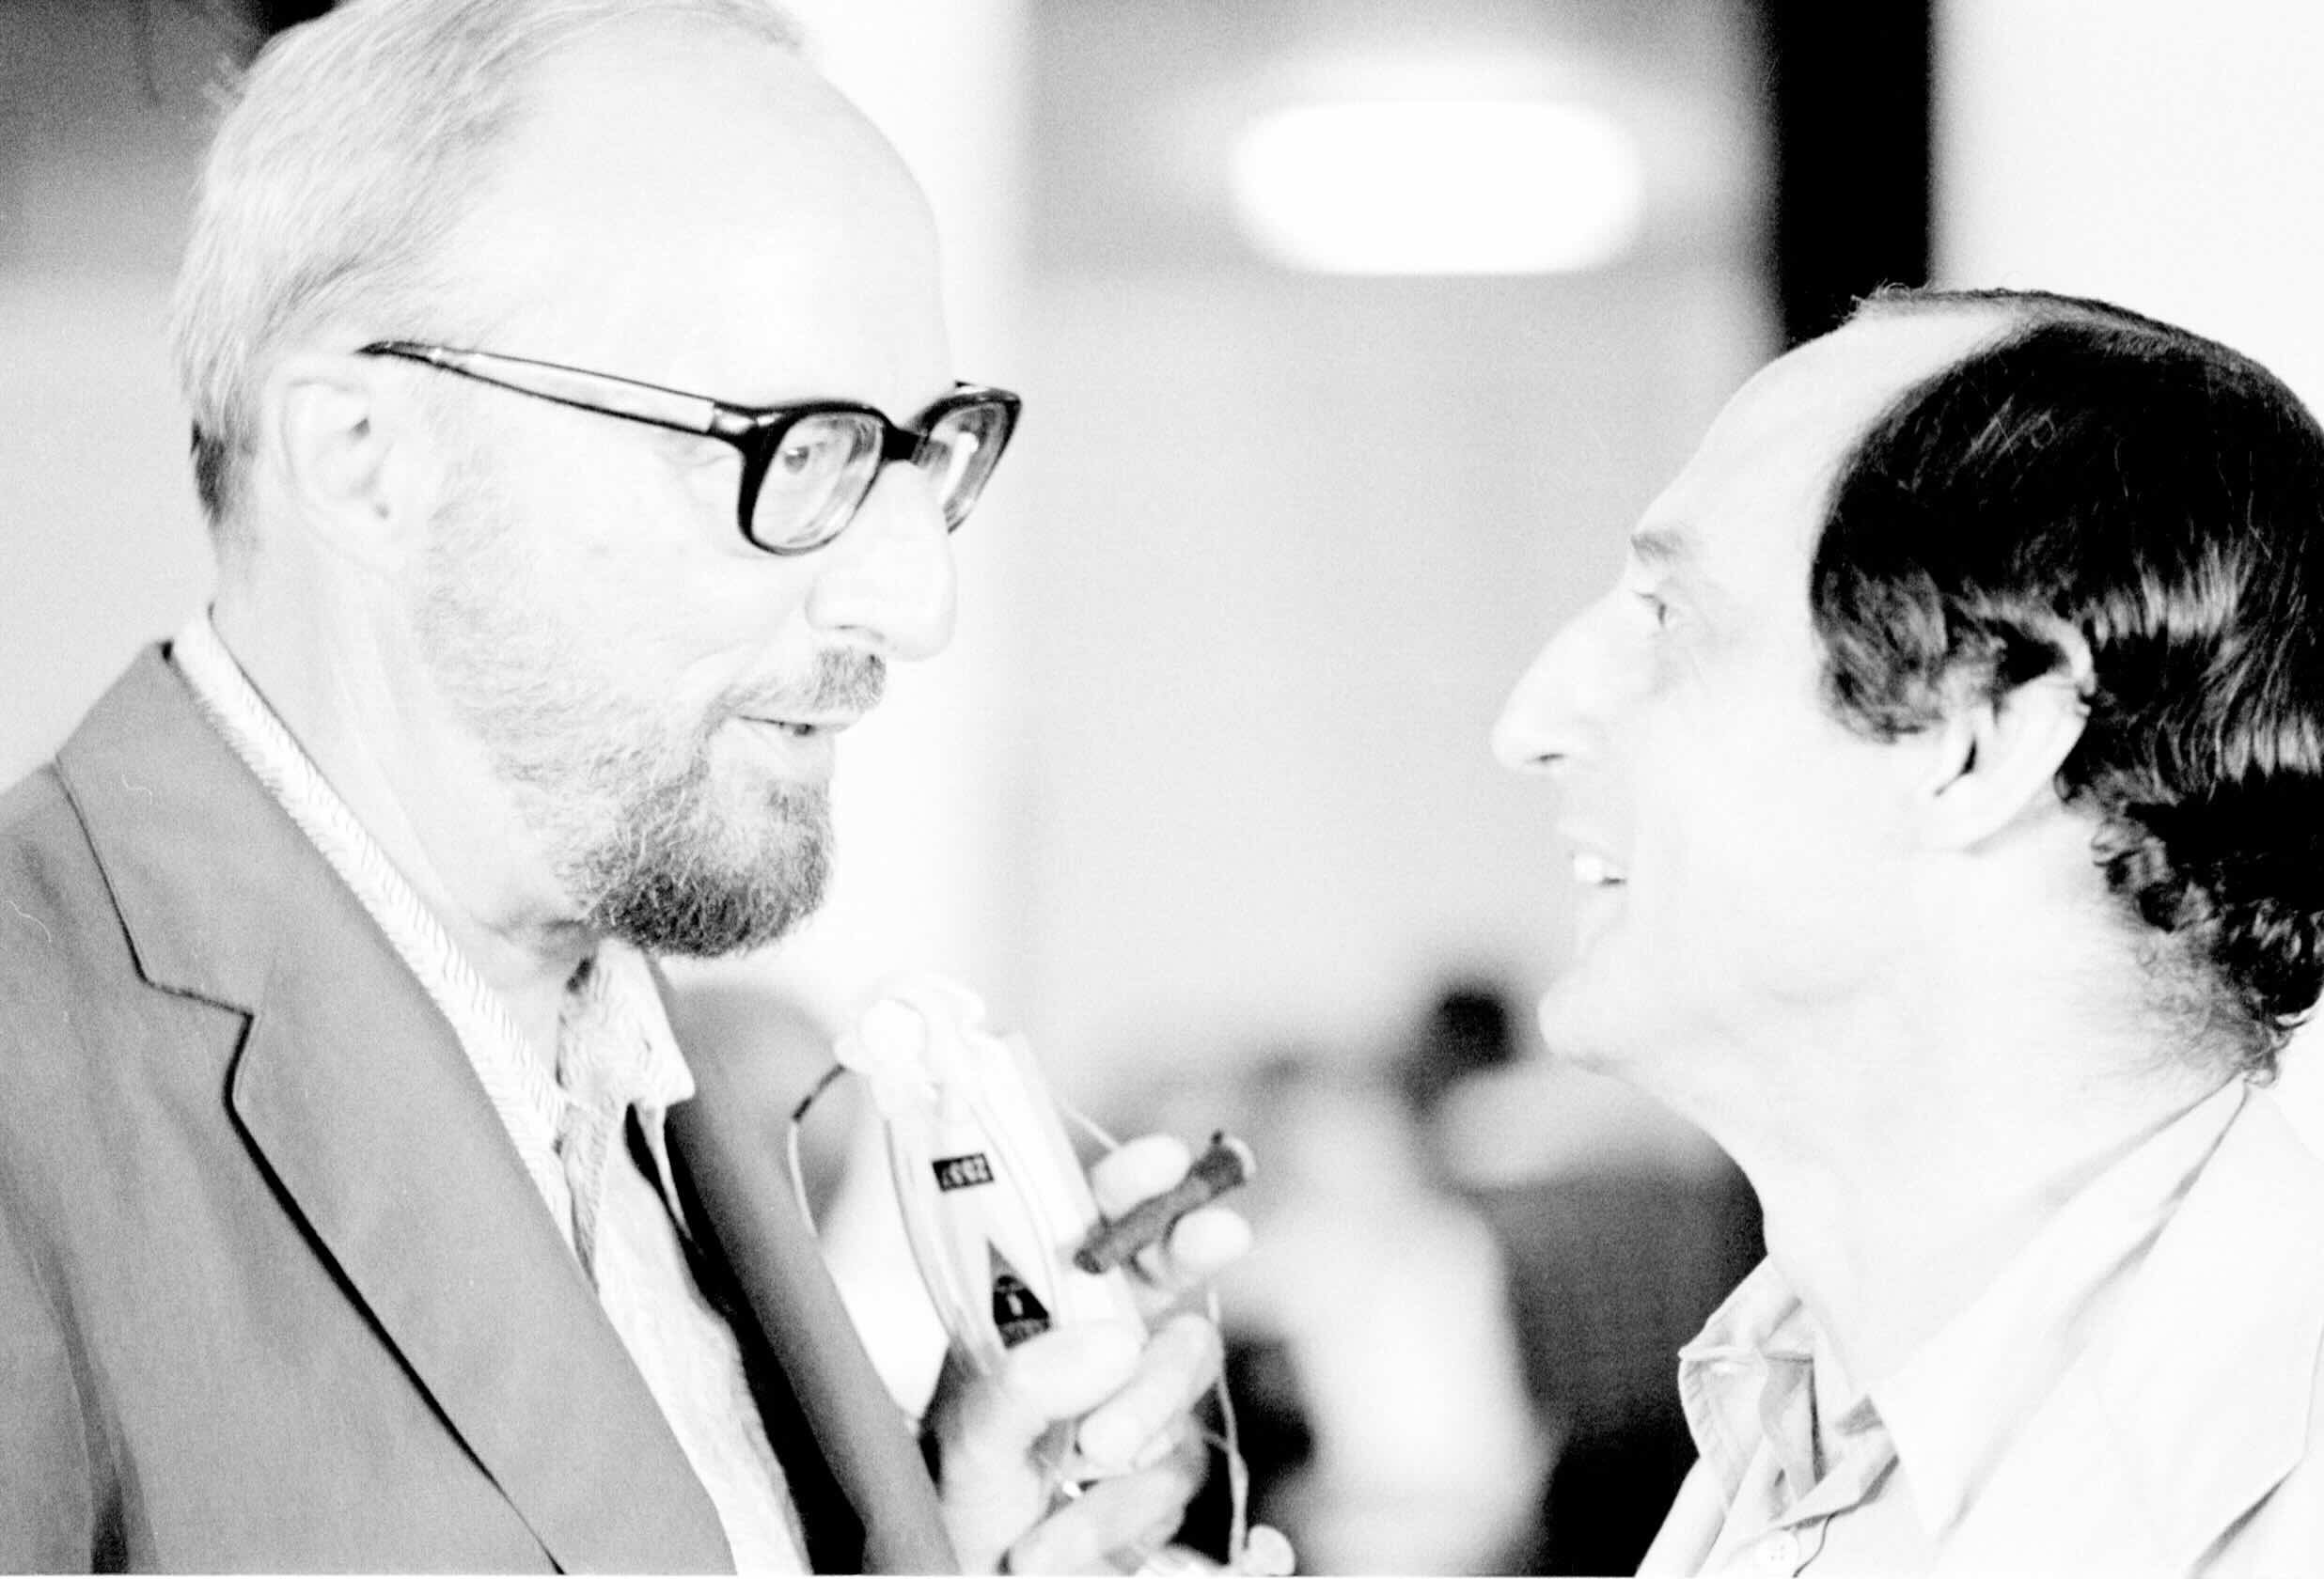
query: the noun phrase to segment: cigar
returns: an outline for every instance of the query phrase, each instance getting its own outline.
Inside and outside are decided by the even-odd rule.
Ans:
[[[1139,1203],[1119,1218],[1098,1224],[1074,1256],[1075,1266],[1088,1274],[1100,1274],[1126,1262],[1146,1247],[1161,1241],[1181,1217],[1251,1179],[1255,1170],[1255,1159],[1247,1144],[1219,1131],[1191,1165],[1186,1175],[1171,1189]]]

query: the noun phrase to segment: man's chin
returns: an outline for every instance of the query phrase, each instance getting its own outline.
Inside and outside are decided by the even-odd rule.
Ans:
[[[600,932],[617,936],[655,956],[718,958],[767,947],[785,939],[819,909],[826,895],[831,868],[828,830],[793,830],[792,836],[751,852],[745,861],[714,866],[699,862],[660,862],[624,868],[603,862],[586,887],[597,897],[589,908],[590,920]]]
[[[601,908],[599,920],[603,930],[656,957],[719,958],[768,947],[787,938],[820,904],[821,893],[773,898],[762,895],[723,895],[650,890]]]

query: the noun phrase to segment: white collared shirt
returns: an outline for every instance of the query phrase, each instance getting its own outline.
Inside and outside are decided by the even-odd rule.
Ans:
[[[2078,1192],[1988,1287],[1894,1372],[1860,1389],[1846,1379],[1822,1333],[1772,1261],[1762,1262],[1681,1352],[1680,1393],[1702,1460],[1694,1478],[1717,1489],[1723,1509],[1700,1573],[1920,1572],[1930,1567],[2030,1418],[2081,1353],[2101,1336],[2143,1258],[2241,1109],[2248,1087],[2235,1080],[2182,1115]],[[1660,1540],[1644,1571],[1663,1571],[1666,1547]],[[1669,1524],[1688,1519],[1685,1492]]]
[[[500,996],[476,972],[433,915],[244,676],[205,616],[196,616],[169,649],[204,713],[348,885],[448,1021],[559,1235],[583,1263],[605,1313],[716,1509],[739,1572],[807,1572],[798,1518],[756,1410],[734,1334],[697,1286],[685,1259],[683,1215],[669,1182],[664,1138],[667,1111],[696,1089],[641,953],[607,939],[574,977],[561,1008],[554,1073]],[[634,1114],[652,1176],[633,1157],[625,1133]]]

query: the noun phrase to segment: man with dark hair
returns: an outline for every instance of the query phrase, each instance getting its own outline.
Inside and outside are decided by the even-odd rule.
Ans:
[[[922,1441],[870,1365],[777,1165],[785,1107],[762,1070],[677,1046],[653,960],[766,946],[816,906],[828,865],[827,790],[839,736],[879,699],[887,666],[940,651],[954,612],[952,540],[1011,434],[1015,397],[955,382],[927,201],[880,133],[801,58],[795,30],[767,0],[350,0],[269,46],[224,121],[205,170],[172,326],[220,568],[214,602],[132,666],[56,755],[0,805],[0,1569],[756,1571],[1134,1568],[1172,1531],[1202,1466],[1187,1407],[1216,1368],[1217,1336],[1199,1315],[1044,1333],[940,1399]],[[1175,1229],[1161,1269],[1199,1277],[1240,1247],[1240,1225],[1217,1211]],[[1097,1186],[1135,1199],[1184,1174],[1169,1145],[1117,1152]],[[1091,1483],[1057,1503],[1060,1422]]]
[[[1581,910],[1576,956],[1539,1010],[1552,1052],[1630,1078],[1710,1131],[1744,1166],[1765,1207],[1768,1255],[1680,1355],[1680,1392],[1701,1456],[1645,1564],[1648,1571],[2324,1572],[2324,1173],[2265,1090],[2280,1048],[2324,979],[2324,433],[2277,380],[2227,348],[2095,301],[1996,292],[1876,296],[1845,327],[1773,363],[1729,403],[1681,476],[1644,513],[1618,586],[1557,635],[1519,684],[1496,732],[1503,760],[1560,781]]]

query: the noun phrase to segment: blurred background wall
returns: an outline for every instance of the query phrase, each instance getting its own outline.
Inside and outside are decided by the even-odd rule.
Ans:
[[[1030,354],[1041,402],[1021,524],[1035,836],[1024,873],[1025,1018],[1099,1098],[1155,1062],[1213,1067],[1273,1039],[1381,1050],[1447,971],[1479,968],[1535,979],[1563,923],[1545,796],[1493,764],[1484,739],[1510,682],[1552,624],[1596,594],[1618,562],[1618,532],[1776,336],[1763,274],[1765,135],[1751,95],[1757,57],[1748,14],[1726,0],[1408,5],[1034,0]],[[1605,267],[1575,274],[1361,275],[1287,271],[1237,230],[1229,188],[1236,138],[1261,113],[1311,98],[1403,94],[1554,94],[1607,110],[1641,145],[1644,211],[1634,243]]]
[[[1948,0],[1938,8],[1936,263],[1943,283],[2031,285],[2108,297],[2222,339],[2262,359],[2315,408],[2324,405],[2324,299],[2316,287],[2316,260],[2324,255],[2324,135],[2317,86],[2324,65],[2324,8],[2293,0],[2223,0],[2194,7],[2165,0]]]
[[[886,973],[935,967],[980,985],[1001,1023],[1029,1028],[1066,1093],[1107,1114],[1278,1134],[1284,1165],[1251,1208],[1275,1221],[1274,1265],[1244,1289],[1238,1363],[1305,1540],[1342,1569],[1626,1568],[1606,1491],[1672,1475],[1668,1352],[1753,1252],[1751,1208],[1716,1155],[1615,1090],[1529,1062],[1531,1001],[1564,950],[1566,891],[1547,792],[1493,766],[1484,737],[1508,686],[1545,636],[1612,574],[1625,526],[1747,371],[1882,281],[2030,285],[2102,294],[2228,338],[2324,401],[2324,307],[2308,278],[2324,247],[2324,10],[2309,0],[1912,0],[1872,8],[1764,0],[794,0],[825,69],[886,128],[928,185],[945,232],[960,371],[1027,394],[1020,445],[959,547],[965,604],[955,650],[905,674],[842,755],[840,883],[828,913],[774,956],[686,973],[691,1035],[750,1039],[810,1069],[840,1017]],[[210,572],[161,334],[168,280],[215,91],[266,33],[321,0],[0,0],[0,779],[40,761],[133,651],[199,608]],[[1596,163],[1494,166],[1475,149],[1413,172],[1361,171],[1374,214],[1476,187],[1504,221],[1612,205],[1555,269],[1510,272],[1438,257],[1408,274],[1295,267],[1237,202],[1263,121],[1301,104],[1415,101],[1552,103],[1583,115]],[[1407,1393],[1408,1414],[1336,1411],[1315,1378],[1355,1373],[1385,1397],[1421,1310],[1468,1334],[1483,1368]],[[1445,1303],[1375,1278],[1388,1244]],[[2313,1115],[2324,1083],[2295,1056],[2287,1083]],[[867,1312],[901,1310],[909,1277],[859,1296]],[[1566,1493],[1537,1506],[1529,1477],[1556,1462]],[[1409,220],[1383,244],[1441,239],[1439,220]]]

